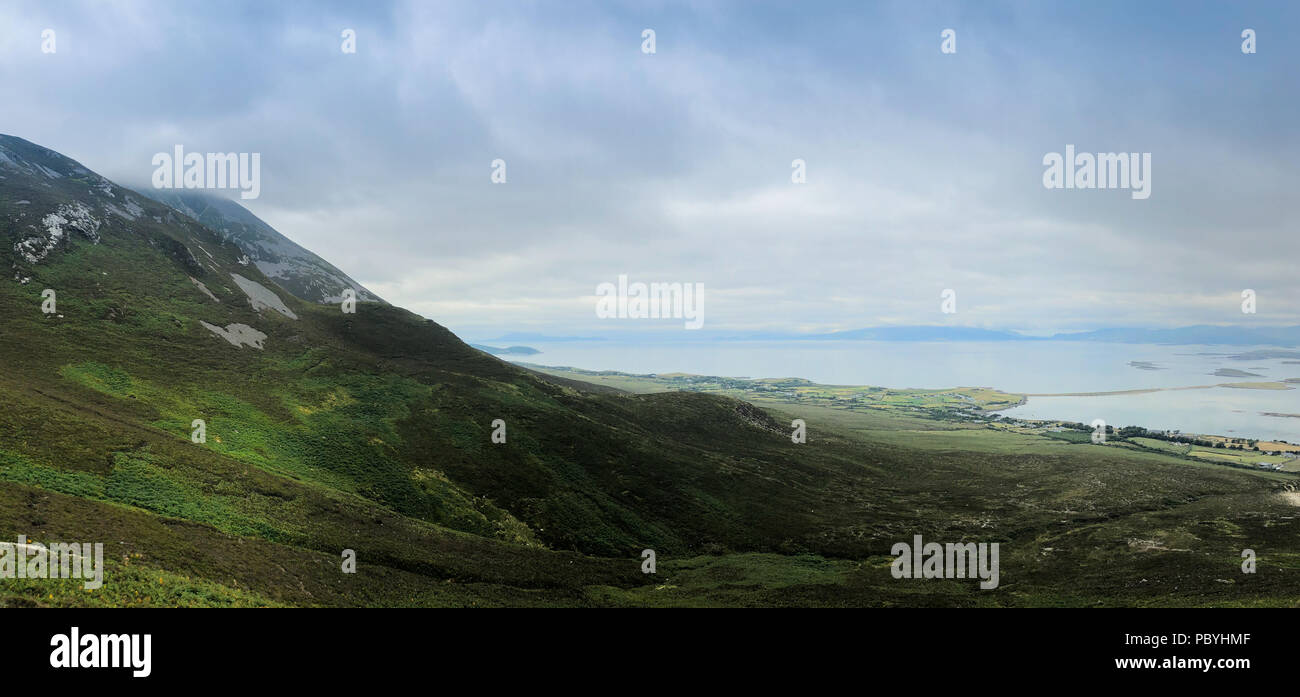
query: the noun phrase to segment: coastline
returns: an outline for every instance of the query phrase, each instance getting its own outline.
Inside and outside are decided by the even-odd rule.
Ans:
[[[813,405],[857,411],[867,410],[919,415],[943,421],[981,423],[998,430],[1031,429],[1052,437],[1066,431],[1091,433],[1091,427],[1068,419],[1019,417],[1009,412],[1030,402],[1030,397],[1103,397],[1224,388],[1271,390],[1295,389],[1283,383],[1229,383],[1092,392],[1041,393],[1006,393],[990,387],[957,387],[944,389],[890,388],[880,386],[819,384],[803,378],[761,378],[713,376],[677,372],[636,374],[613,370],[590,370],[567,366],[547,366],[518,361],[521,366],[549,374],[615,388],[634,393],[678,391],[716,392],[742,399],[770,401],[793,405]],[[1293,447],[1288,441],[1130,426],[1126,430],[1140,433],[1137,438],[1163,440],[1176,448],[1186,448],[1180,455],[1197,461],[1210,461],[1228,466],[1269,468],[1280,463],[1289,466],[1297,459],[1283,453],[1300,453],[1300,445]],[[1261,415],[1300,418],[1300,414],[1260,411]],[[1141,443],[1135,441],[1134,446],[1152,450]]]

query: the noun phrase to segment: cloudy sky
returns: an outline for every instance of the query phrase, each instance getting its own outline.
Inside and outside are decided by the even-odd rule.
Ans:
[[[153,154],[183,143],[187,150],[262,153],[262,197],[242,203],[286,235],[330,260],[382,296],[475,339],[511,331],[593,335],[629,327],[595,317],[595,287],[624,273],[634,281],[704,283],[706,326],[712,330],[828,331],[883,325],[956,324],[1042,333],[1109,326],[1300,323],[1296,68],[1300,65],[1300,6],[1294,3],[694,2],[233,2],[213,3],[0,1],[0,130],[54,149],[123,184],[148,182]],[[1081,152],[1151,152],[1151,197],[1135,201],[1126,190],[1046,190],[1043,157],[1071,143]],[[1242,315],[1240,295],[1246,287],[1258,292],[1258,315]],[[955,289],[958,313],[940,313],[940,293]],[[491,183],[491,161],[507,161],[507,184]],[[41,31],[56,30],[57,53],[41,53]],[[791,183],[793,159],[807,162],[807,184]],[[956,31],[956,54],[941,53],[942,30]],[[1241,52],[1245,28],[1256,30],[1258,53]],[[356,54],[342,52],[342,31],[357,32]],[[641,327],[681,332],[682,322],[649,322]],[[655,30],[656,53],[641,51],[646,28]]]

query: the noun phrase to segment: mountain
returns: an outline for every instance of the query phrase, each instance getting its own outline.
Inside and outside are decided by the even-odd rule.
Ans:
[[[980,328],[955,326],[892,326],[860,329],[817,335],[812,338],[839,340],[906,341],[1004,341],[1025,340],[1029,338],[1008,331],[990,330]]]
[[[1056,334],[1051,339],[1063,341],[1089,341],[1119,343],[1167,344],[1184,345],[1280,346],[1291,347],[1300,346],[1300,327],[1247,327],[1199,325],[1187,327],[1166,329],[1118,328],[1076,333]]]
[[[767,341],[835,341],[932,342],[1076,341],[1186,345],[1221,345],[1242,346],[1265,345],[1292,347],[1300,345],[1300,327],[1252,327],[1204,325],[1164,329],[1124,328],[1106,328],[1082,332],[1058,333],[1051,336],[1030,336],[1011,330],[999,330],[960,326],[916,325],[874,327],[822,333],[697,331],[678,339],[680,333],[624,331],[599,338],[644,343],[668,342]],[[509,340],[554,341],[559,339],[516,334],[507,336]],[[574,338],[566,340],[597,340]]]
[[[380,298],[333,265],[289,239],[233,200],[199,190],[169,189],[142,189],[138,192],[190,217],[232,241],[260,271],[294,296],[310,302],[336,304],[342,301],[342,290],[349,288],[355,290],[357,300],[365,302],[384,302]]]
[[[526,346],[520,346],[498,347],[471,343],[470,346],[479,350],[495,355],[535,355],[542,352],[534,348]]]
[[[526,370],[470,347],[437,323],[384,303],[361,303],[354,313],[294,296],[252,262],[232,237],[187,214],[117,185],[69,158],[18,138],[0,135],[0,266],[12,270],[0,292],[0,539],[104,544],[104,585],[90,590],[76,580],[0,580],[0,606],[608,606],[695,605],[769,606],[1294,604],[1300,525],[1283,492],[1289,475],[1239,471],[1132,448],[1090,445],[1086,432],[1044,436],[1007,432],[963,412],[946,421],[901,402],[887,411],[751,402],[693,391],[638,394]],[[968,579],[899,580],[890,574],[891,545],[914,538],[1001,543],[1003,590],[986,593]],[[1259,574],[1225,584],[1246,544],[1265,550]],[[794,418],[807,420],[807,443],[790,437]]]
[[[549,335],[537,333],[513,332],[488,340],[494,342],[580,342],[603,341],[605,337],[583,336]]]
[[[1093,342],[1192,345],[1259,345],[1300,346],[1300,327],[1247,327],[1199,325],[1187,327],[1164,329],[1120,328],[1105,328],[1086,332],[1058,333],[1049,337],[1028,336],[1013,331],[954,326],[904,326],[880,327],[811,335],[774,335],[762,337],[769,339],[857,340],[890,341],[1085,341]]]
[[[108,540],[115,549],[142,555],[167,580],[201,576],[221,598],[238,598],[237,589],[256,589],[256,601],[304,604],[503,602],[502,598],[574,602],[585,586],[628,588],[644,585],[639,554],[649,546],[664,555],[697,553],[706,544],[737,550],[772,551],[780,545],[847,548],[816,541],[819,529],[849,522],[848,506],[821,507],[818,486],[791,486],[771,473],[786,466],[789,437],[770,416],[742,402],[700,394],[627,395],[577,382],[547,379],[470,348],[437,323],[383,303],[361,304],[354,315],[283,292],[226,233],[109,181],[67,157],[17,138],[0,136],[0,263],[13,269],[13,281],[0,284],[0,396],[9,407],[0,418],[0,531]],[[343,549],[352,549],[375,570],[340,587],[336,560]],[[810,467],[824,477],[867,481],[839,454]],[[507,424],[507,443],[492,442],[497,419]],[[196,420],[204,422],[205,443],[192,443]],[[55,312],[42,312],[47,289],[53,293]],[[135,574],[119,559],[110,573]],[[251,543],[244,551],[230,545],[235,538]]]

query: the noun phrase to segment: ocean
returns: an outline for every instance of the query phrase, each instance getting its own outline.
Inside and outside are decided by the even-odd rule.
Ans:
[[[1008,342],[891,342],[821,341],[760,341],[657,343],[623,343],[612,341],[529,343],[542,354],[508,357],[519,362],[641,374],[679,372],[732,377],[802,377],[819,383],[932,389],[962,386],[983,386],[1030,395],[1025,405],[1004,412],[1016,417],[1087,422],[1100,418],[1111,424],[1300,442],[1300,418],[1264,415],[1268,412],[1300,415],[1300,389],[1270,390],[1212,387],[1201,389],[1098,396],[1032,396],[1217,385],[1222,383],[1271,382],[1300,377],[1300,365],[1292,358],[1237,359],[1232,356],[1276,347],[1181,346],[1042,341]],[[1242,371],[1254,376],[1214,376],[1216,370]]]

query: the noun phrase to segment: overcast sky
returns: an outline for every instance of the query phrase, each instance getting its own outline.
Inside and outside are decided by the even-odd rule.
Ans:
[[[2,1],[0,12],[0,130],[52,148],[121,183],[148,182],[152,156],[182,143],[187,150],[262,153],[261,197],[243,204],[286,235],[331,261],[385,298],[476,339],[511,331],[590,335],[630,328],[595,316],[595,287],[625,273],[634,281],[704,283],[707,329],[825,331],[882,325],[957,324],[1037,333],[1101,327],[1300,323],[1298,91],[1300,5],[1293,3],[696,2],[221,2]],[[1071,144],[1082,152],[1152,152],[1151,197],[1137,201],[1121,190],[1050,190],[1043,187],[1043,156]],[[1246,287],[1258,292],[1258,315],[1242,315],[1240,295]],[[957,291],[957,314],[940,313],[940,293]],[[41,53],[41,31],[56,30],[57,54]],[[506,160],[508,183],[491,183],[492,160]],[[1241,32],[1255,29],[1259,52],[1243,55]],[[807,184],[791,183],[791,161],[807,162]],[[941,31],[956,30],[956,54],[941,53]],[[682,322],[648,320],[635,327],[682,331]],[[342,31],[357,33],[356,54],[341,52]],[[656,31],[656,53],[642,53],[643,29]]]

